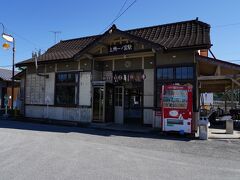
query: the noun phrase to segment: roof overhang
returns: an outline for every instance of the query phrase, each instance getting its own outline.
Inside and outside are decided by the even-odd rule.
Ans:
[[[240,88],[240,65],[221,60],[216,59],[208,57],[200,56],[197,55],[196,58],[198,65],[198,69],[199,77],[198,75],[199,88],[200,92],[223,92],[227,89],[232,86],[234,86],[235,90]]]
[[[174,23],[160,25],[140,28],[132,29],[124,31],[120,30],[114,25],[104,33],[99,35],[83,37],[59,42],[50,48],[43,54],[39,58],[39,63],[57,62],[66,60],[70,61],[75,60],[87,53],[94,47],[100,44],[104,45],[104,40],[112,35],[118,34],[124,36],[128,38],[148,45],[149,49],[152,49],[153,52],[161,51],[165,52],[170,51],[186,50],[191,49],[191,50],[208,49],[212,46],[210,39],[210,25],[202,22],[197,19],[195,20],[178,22]],[[17,67],[25,66],[35,62],[31,59],[16,64]]]

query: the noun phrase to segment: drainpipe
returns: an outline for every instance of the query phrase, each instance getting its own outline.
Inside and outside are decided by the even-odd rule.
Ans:
[[[35,63],[36,73],[39,77],[40,76],[44,77],[49,78],[49,75],[47,74],[42,74],[38,72],[38,57],[40,56],[40,52],[37,56],[37,53],[33,53],[32,55],[34,59]]]

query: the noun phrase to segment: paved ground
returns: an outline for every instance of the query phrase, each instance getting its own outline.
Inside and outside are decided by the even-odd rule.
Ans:
[[[235,139],[240,141],[240,131],[235,130],[233,133],[234,134],[228,134],[227,135],[226,130],[224,127],[223,129],[217,128],[218,129],[214,128],[209,128],[209,138],[211,139],[226,140],[233,140]]]
[[[121,179],[145,180],[150,179],[192,179],[219,179],[240,180],[240,140],[212,140],[206,141],[194,140],[190,140],[183,138],[164,137],[159,135],[130,133],[115,131],[107,131],[84,128],[58,126],[7,121],[0,121],[0,180],[21,179],[27,180],[30,179],[42,179],[46,180],[63,179],[112,179],[116,180]]]

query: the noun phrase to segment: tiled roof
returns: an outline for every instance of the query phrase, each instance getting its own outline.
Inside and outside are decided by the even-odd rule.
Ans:
[[[189,47],[194,46],[209,45],[211,44],[210,39],[210,27],[208,24],[198,21],[194,20],[192,21],[188,21],[176,23],[162,25],[149,27],[130,30],[126,31],[127,32],[131,34],[147,40],[161,45],[169,49],[170,48],[178,48]]]
[[[4,81],[11,81],[12,75],[12,70],[4,69],[0,68],[0,79]],[[16,75],[18,72],[19,71],[15,71],[14,74]]]
[[[74,39],[69,40],[61,41],[47,50],[47,51],[38,58],[38,61],[43,61],[58,60],[69,59],[71,58],[85,47],[92,42],[99,36],[88,36],[90,37],[86,37]],[[16,64],[16,65],[21,64],[26,64],[35,61],[31,58],[24,61],[22,61]]]
[[[60,51],[64,51],[68,50],[67,51],[71,50],[72,52],[75,51],[79,51],[81,50],[96,39],[96,38],[100,36],[87,36],[89,37],[85,37],[74,39],[69,40],[61,41],[57,44],[47,50],[47,53],[52,53]]]
[[[163,46],[167,49],[184,48],[198,47],[207,48],[211,46],[210,37],[210,26],[207,24],[197,20],[193,20],[189,21],[186,21],[174,23],[155,26],[141,28],[124,31],[123,32],[144,40]],[[87,46],[93,42],[102,35],[95,35],[97,36],[92,36],[74,39],[62,41],[47,50],[44,54],[40,56],[39,61],[58,60],[73,58],[78,52],[80,52]],[[23,64],[28,63],[34,61],[30,58],[29,60],[23,61],[17,64]]]

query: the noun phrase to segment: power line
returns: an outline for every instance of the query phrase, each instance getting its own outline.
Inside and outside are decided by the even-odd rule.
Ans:
[[[27,44],[32,46],[30,47],[34,47],[34,49],[39,49],[39,48],[43,50],[44,51],[45,51],[45,47],[44,49],[43,47],[39,46],[39,44],[26,38],[21,35],[20,35],[17,33],[8,28],[4,28],[6,29],[12,34],[13,34],[26,42],[29,42]],[[32,48],[31,49],[32,51]]]
[[[106,31],[109,27],[113,25],[115,21],[117,21],[125,12],[137,2],[137,0],[134,0],[121,14],[121,12],[125,6],[128,0],[126,0],[120,9],[117,15],[113,20],[101,33],[101,34]]]
[[[119,16],[126,4],[128,0],[125,0],[125,1],[117,14],[115,18]],[[112,23],[111,22],[111,24],[112,24]]]
[[[13,34],[18,37],[28,42],[34,46],[35,48],[40,45],[26,38],[21,35],[20,35],[7,28],[4,29],[8,29],[9,32],[10,30],[11,34]]]
[[[240,22],[235,22],[237,23],[226,24],[220,25],[212,26],[212,28],[222,28],[232,26],[236,26],[240,25]]]
[[[228,60],[232,62],[240,61],[240,60]]]

